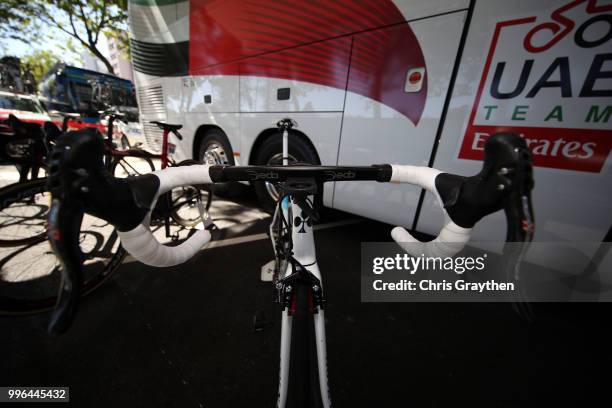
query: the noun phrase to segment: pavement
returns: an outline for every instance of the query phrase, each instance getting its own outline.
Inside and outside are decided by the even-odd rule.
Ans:
[[[277,393],[280,324],[270,282],[260,281],[260,267],[272,259],[272,248],[265,234],[270,217],[259,209],[252,194],[236,200],[215,200],[212,214],[222,224],[215,243],[184,265],[159,270],[128,259],[107,283],[84,299],[77,319],[68,333],[55,338],[45,333],[48,314],[0,318],[0,385],[70,386],[71,407],[274,407]],[[531,325],[520,320],[506,303],[362,303],[360,299],[360,242],[388,241],[391,226],[339,212],[326,211],[316,234],[317,257],[323,274],[328,301],[326,308],[328,361],[331,396],[335,407],[477,406],[528,406],[562,397],[565,403],[582,403],[608,383],[612,358],[606,321],[610,309],[607,304],[534,304],[536,319]],[[271,323],[262,331],[254,331],[253,321],[255,314],[264,315]]]
[[[50,273],[58,263],[47,240],[34,244],[6,247],[0,247],[0,279],[12,282],[17,282],[37,278]],[[0,211],[0,238],[11,239],[30,237],[43,232],[46,220],[43,216],[48,211],[50,203],[50,193],[42,193],[35,196],[36,207],[29,204],[21,206],[15,205]],[[216,199],[209,212],[220,230],[216,237],[221,238],[230,226],[236,235],[250,226],[253,222],[269,219],[269,215],[256,207],[256,203],[238,203],[230,200]],[[83,252],[88,255],[85,264],[105,263],[107,258],[115,251],[119,243],[114,235],[112,243],[108,239],[114,230],[113,226],[95,217],[85,215],[81,227],[82,234],[80,245]],[[0,166],[0,188],[19,181],[19,175],[13,166]],[[153,229],[155,237],[162,243],[170,243],[171,239],[166,234],[162,224]],[[182,239],[186,238],[189,230],[173,223],[170,228],[170,234]],[[130,164],[138,171],[145,172],[149,168],[135,161]],[[213,245],[225,244],[217,242]],[[159,167],[159,161],[154,166]],[[127,263],[133,260],[127,258]]]

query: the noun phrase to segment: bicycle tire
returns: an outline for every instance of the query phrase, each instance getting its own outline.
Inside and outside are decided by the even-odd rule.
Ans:
[[[56,306],[61,280],[59,265],[51,249],[48,241],[44,240],[17,249],[0,260],[0,314],[10,315],[29,314],[44,312],[52,309]],[[83,237],[88,235],[93,238],[85,245],[84,262],[84,277],[82,291],[82,296],[86,296],[105,282],[114,274],[125,257],[127,253],[120,244],[115,229],[107,226],[102,226],[111,232],[107,235],[98,231],[86,231],[81,233],[81,247],[88,239]],[[13,273],[10,266],[11,262],[19,264],[18,260],[26,263],[23,269],[28,273],[27,266],[48,272],[34,278],[21,280],[5,279],[6,272]],[[102,220],[86,215],[85,222],[91,226]],[[94,246],[90,245],[93,240]]]
[[[122,178],[137,175],[146,174],[150,172],[155,171],[155,167],[151,159],[147,157],[135,156],[120,156],[122,157],[117,157],[112,161],[110,169],[110,173],[115,177]],[[125,159],[135,159],[142,160],[146,165],[142,165],[142,169],[137,169],[132,165]],[[120,173],[119,169],[124,170]]]
[[[59,265],[46,239],[46,231],[40,233],[36,238],[19,243],[26,246],[16,249],[10,253],[3,251],[0,258],[0,314],[29,314],[47,311],[55,307],[61,283]],[[116,230],[105,221],[87,214],[83,219],[80,244],[84,254],[84,278],[82,290],[83,296],[87,295],[105,282],[117,269],[127,254],[120,244]],[[46,178],[24,182],[18,191],[13,185],[0,191],[0,200],[4,190],[8,197],[12,197],[24,188],[23,186],[33,185],[38,187],[32,194],[46,190]],[[49,199],[44,211],[40,211],[39,217],[46,226]],[[152,161],[148,158],[142,158],[146,163],[145,170],[155,170]],[[113,162],[115,170],[122,158]]]
[[[44,240],[46,236],[46,218],[49,207],[49,193],[46,187],[47,178],[40,178],[11,184],[0,189],[0,247],[27,245]]]
[[[305,283],[299,283],[295,289],[295,311],[292,318],[289,375],[286,408],[322,408],[323,405],[320,391],[313,312],[310,309],[311,300],[308,300],[312,297],[310,286]]]
[[[176,223],[186,228],[193,228],[201,222],[201,216],[194,218],[186,218],[179,213],[180,209],[185,206],[177,202],[181,198],[175,199],[174,194],[180,190],[184,195],[185,188],[181,187],[172,190],[170,195],[171,217]],[[209,211],[212,201],[212,190],[211,186],[202,184],[203,185],[198,185],[188,186],[189,189],[198,191],[199,197],[203,198],[204,210]],[[175,165],[178,166],[199,165],[200,163],[194,160],[185,160]],[[190,197],[186,202],[191,206],[192,197]]]

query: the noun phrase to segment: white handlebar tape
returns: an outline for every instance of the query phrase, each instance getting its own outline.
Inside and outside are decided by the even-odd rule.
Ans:
[[[205,245],[210,241],[211,236],[208,230],[199,230],[184,242],[177,246],[169,247],[158,242],[150,228],[151,210],[140,224],[130,231],[118,232],[123,246],[134,258],[147,265],[158,267],[164,267],[173,266],[184,262],[192,257]],[[160,179],[160,187],[151,204],[153,209],[159,196],[177,187],[211,183],[208,165],[193,165],[191,166],[181,166],[168,168],[151,173]]]
[[[394,240],[407,252],[413,256],[440,257],[450,257],[461,251],[469,240],[472,228],[464,228],[459,226],[452,221],[443,207],[442,209],[447,221],[437,237],[433,240],[428,242],[423,242],[418,240],[402,227],[397,227],[392,230],[391,235]],[[392,171],[391,182],[407,183],[417,185],[433,194],[442,208],[442,200],[435,186],[435,178],[443,172],[436,169],[425,167],[412,166],[392,165]]]
[[[450,220],[442,229],[439,234],[434,240],[427,242],[422,242],[413,237],[408,231],[401,227],[395,227],[391,233],[392,238],[407,252],[412,256],[439,257],[451,257],[463,249],[470,238],[471,229],[462,228]]]
[[[158,192],[158,196],[176,187],[201,184],[208,184],[212,183],[209,173],[210,165],[191,165],[189,166],[176,166],[157,171],[150,173],[157,176],[160,181],[160,187]]]

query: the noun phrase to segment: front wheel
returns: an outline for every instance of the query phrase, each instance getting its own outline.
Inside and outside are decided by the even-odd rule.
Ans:
[[[0,247],[26,245],[45,239],[46,223],[46,218],[49,207],[50,194],[46,187],[47,178],[42,178],[8,185],[0,190]]]
[[[271,136],[262,143],[255,156],[254,164],[259,165],[282,165],[283,161],[282,152],[282,135],[280,132]],[[316,152],[312,146],[300,136],[289,133],[289,163],[298,162],[312,164],[318,164],[320,163]],[[253,182],[254,188],[260,203],[267,212],[273,213],[279,198],[279,194],[274,183],[268,182]],[[320,202],[321,192],[318,193],[316,203]]]
[[[313,311],[313,301],[310,286],[305,283],[300,283],[295,289],[293,305],[296,307],[292,317],[289,374],[289,381],[287,395],[286,408],[322,408],[323,404],[320,390]]]
[[[155,171],[155,167],[151,159],[146,157],[132,156],[125,156],[115,159],[112,164],[110,172],[116,177],[123,178],[145,174]]]

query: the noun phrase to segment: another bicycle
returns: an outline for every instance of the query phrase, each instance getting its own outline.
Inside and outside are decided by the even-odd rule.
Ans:
[[[146,264],[159,267],[177,265],[193,257],[212,237],[208,230],[199,231],[177,247],[170,248],[159,243],[150,230],[149,219],[157,198],[177,186],[218,182],[249,181],[268,181],[276,183],[281,195],[278,205],[274,245],[280,268],[274,283],[282,314],[278,407],[331,407],[327,376],[324,313],[326,296],[315,252],[313,225],[317,218],[312,198],[325,182],[365,180],[416,184],[435,194],[443,204],[448,221],[436,239],[420,246],[423,251],[451,257],[468,242],[472,227],[484,216],[502,209],[507,213],[509,238],[529,240],[534,229],[530,195],[533,182],[531,175],[531,156],[524,141],[516,135],[507,133],[493,136],[486,142],[484,167],[480,173],[470,178],[444,173],[431,168],[399,165],[345,166],[218,166],[200,165],[172,168],[152,174],[126,179],[113,178],[105,170],[102,160],[104,149],[99,139],[76,133],[64,135],[52,157],[52,170],[50,181],[53,197],[49,220],[49,239],[62,265],[63,283],[59,302],[49,325],[50,332],[61,333],[67,330],[76,314],[83,280],[83,271],[78,243],[80,219],[85,212],[107,220],[116,226],[123,245],[135,258]],[[392,233],[394,240],[418,242],[406,231],[398,226]]]
[[[45,239],[46,223],[49,207],[47,178],[16,184],[0,191],[0,246],[5,238],[6,246],[25,245],[2,253],[0,260],[0,313],[33,313],[45,311],[55,306],[61,281],[57,260]],[[208,225],[210,221],[208,214],[212,198],[210,187],[206,185],[191,185],[178,187],[159,198],[149,221],[155,230],[160,230],[159,236],[176,242],[186,238],[200,225]],[[86,214],[81,221],[79,240],[86,271],[83,282],[83,294],[89,293],[105,282],[116,270],[126,256],[126,251],[121,247],[115,227],[102,219]],[[113,123],[123,115],[112,108],[101,113],[107,120],[107,132],[104,140],[96,129],[83,129],[80,134],[99,139],[104,145],[104,168],[116,177],[127,178],[148,173],[155,169],[153,160],[160,160],[162,168],[196,163],[192,161],[174,163],[169,156],[171,145],[168,139],[170,133],[181,139],[178,129],[182,126],[156,122],[164,131],[162,154],[156,155],[140,149],[117,150],[112,142]],[[54,126],[50,124],[44,126],[49,133]],[[64,131],[68,121],[64,121]],[[116,211],[123,211],[120,206]]]
[[[119,178],[141,175],[154,171],[155,167],[152,160],[160,159],[160,168],[164,169],[173,166],[182,166],[198,164],[195,160],[185,160],[177,163],[170,157],[176,146],[170,142],[170,134],[182,141],[182,136],[179,131],[183,126],[157,121],[150,122],[162,130],[162,148],[160,154],[153,154],[139,148],[132,148],[120,150],[115,149],[113,141],[113,125],[116,120],[120,120],[125,115],[112,108],[101,112],[102,116],[107,118],[106,152],[106,161],[109,172]],[[207,185],[182,186],[174,190],[164,198],[163,208],[161,202],[157,209],[158,216],[152,219],[163,219],[167,238],[173,236],[170,232],[170,218],[179,225],[187,229],[195,227],[202,221],[202,214],[209,210],[212,200],[212,189]],[[178,236],[174,234],[174,239],[178,240]],[[167,212],[167,215],[162,215],[161,212]]]
[[[8,249],[2,248],[0,262],[0,313],[18,314],[44,311],[53,308],[57,301],[57,288],[61,286],[61,276],[56,258],[46,240],[46,222],[50,205],[50,196],[46,177],[15,183],[0,190],[0,244]],[[88,293],[98,287],[114,272],[127,254],[121,247],[113,226],[101,219],[88,215],[83,217],[79,242],[86,268],[83,283],[83,293]],[[56,138],[68,129],[70,121],[78,118],[79,114],[63,114],[62,129],[49,122],[30,130],[41,132],[50,152]],[[100,138],[98,131],[91,129],[86,131]]]
[[[11,114],[8,119],[0,125],[7,130],[7,134],[0,136],[2,140],[1,159],[2,164],[13,164],[19,172],[19,181],[0,188],[0,247],[27,245],[45,240],[46,213],[48,209],[49,199],[46,183],[46,157],[51,150],[55,141],[61,132],[54,124],[49,122],[42,126],[35,124],[23,122]],[[68,115],[62,123],[65,130],[68,125]]]

